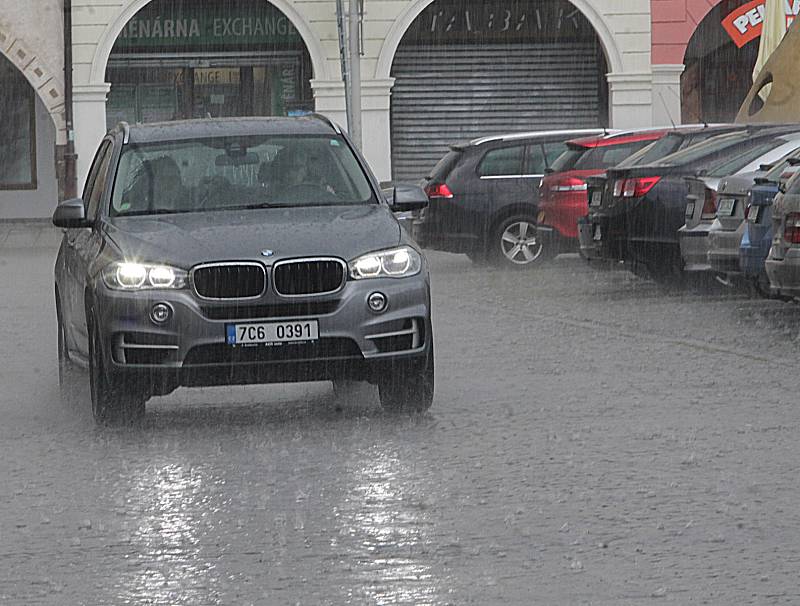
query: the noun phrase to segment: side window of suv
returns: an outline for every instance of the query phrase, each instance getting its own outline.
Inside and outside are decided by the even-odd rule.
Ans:
[[[517,176],[522,174],[522,167],[524,152],[524,146],[509,147],[496,149],[487,152],[481,161],[478,167],[478,176],[483,177]]]
[[[543,144],[546,161],[546,166],[550,167],[553,163],[567,148],[566,144],[562,142],[552,142]]]
[[[547,164],[542,146],[538,144],[527,145],[523,174],[528,176],[535,175],[543,175]]]

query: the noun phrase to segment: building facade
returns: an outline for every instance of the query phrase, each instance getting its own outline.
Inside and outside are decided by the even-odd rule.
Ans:
[[[362,33],[362,110],[363,150],[380,180],[417,180],[428,172],[449,143],[491,133],[582,126],[636,127],[687,121],[731,119],[746,92],[757,48],[758,0],[490,0],[365,0]],[[346,125],[335,1],[329,0],[72,0],[73,108],[79,182],[86,177],[97,142],[118,119],[132,122],[233,115],[295,115],[317,110]],[[2,137],[15,143],[0,154],[0,219],[48,216],[56,202],[55,165],[67,135],[63,127],[63,0],[36,0],[48,10],[37,15],[19,0],[0,0],[0,108],[14,108],[14,121],[0,127],[29,136]]]

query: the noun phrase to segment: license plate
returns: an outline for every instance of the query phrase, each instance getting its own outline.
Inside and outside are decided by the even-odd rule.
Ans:
[[[598,241],[602,240],[602,232],[601,227],[598,223],[594,228],[593,240]]]
[[[264,323],[230,324],[226,326],[227,345],[273,345],[291,342],[307,342],[319,340],[318,320],[303,320],[301,321],[289,321]]]
[[[735,206],[735,199],[731,198],[722,198],[719,203],[717,214],[720,216],[732,216]]]
[[[600,206],[602,201],[602,190],[597,190],[592,193],[590,204],[592,206]]]
[[[689,218],[693,217],[695,209],[695,203],[693,202],[688,202],[685,211],[685,218]]]
[[[751,206],[749,209],[747,218],[748,222],[753,223],[757,223],[759,217],[761,206]]]

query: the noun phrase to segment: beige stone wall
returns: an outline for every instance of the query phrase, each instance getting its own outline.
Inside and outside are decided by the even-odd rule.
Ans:
[[[650,2],[646,0],[571,0],[593,24],[606,51],[609,70],[611,124],[616,127],[648,126],[654,121],[651,58],[651,19]],[[73,0],[74,69],[76,104],[76,131],[81,159],[79,163],[81,173],[85,175],[90,154],[104,133],[105,125],[102,119],[107,86],[104,82],[106,62],[116,36],[125,24],[149,0]],[[390,173],[389,102],[393,82],[390,77],[392,59],[403,34],[414,19],[433,0],[366,0],[362,66],[364,115],[365,153],[381,179]],[[344,101],[340,75],[335,6],[335,0],[273,0],[273,4],[289,17],[306,42],[314,69],[313,91],[317,110],[327,114],[340,123],[344,123]]]
[[[63,117],[64,100],[63,55],[63,7],[62,0],[0,0],[0,51],[19,68],[37,91],[42,102],[50,114],[56,127],[58,144],[63,144],[65,140]]]

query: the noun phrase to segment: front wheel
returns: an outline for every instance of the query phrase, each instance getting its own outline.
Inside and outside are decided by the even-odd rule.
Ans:
[[[96,322],[92,320],[89,323],[89,373],[90,391],[93,416],[96,423],[100,425],[113,425],[136,421],[144,417],[145,407],[145,399],[131,386],[125,385],[123,381],[113,375],[108,368],[102,345],[102,336]]]
[[[434,393],[434,362],[433,347],[430,352],[419,360],[401,361],[393,364],[391,375],[381,378],[378,383],[378,388],[381,405],[387,410],[394,411],[409,411],[422,412],[428,410],[432,404]]]
[[[525,269],[537,266],[543,261],[553,256],[552,246],[548,246],[544,239],[539,237],[534,219],[527,216],[514,216],[504,220],[494,229],[489,247],[489,255],[496,265],[512,269]]]

